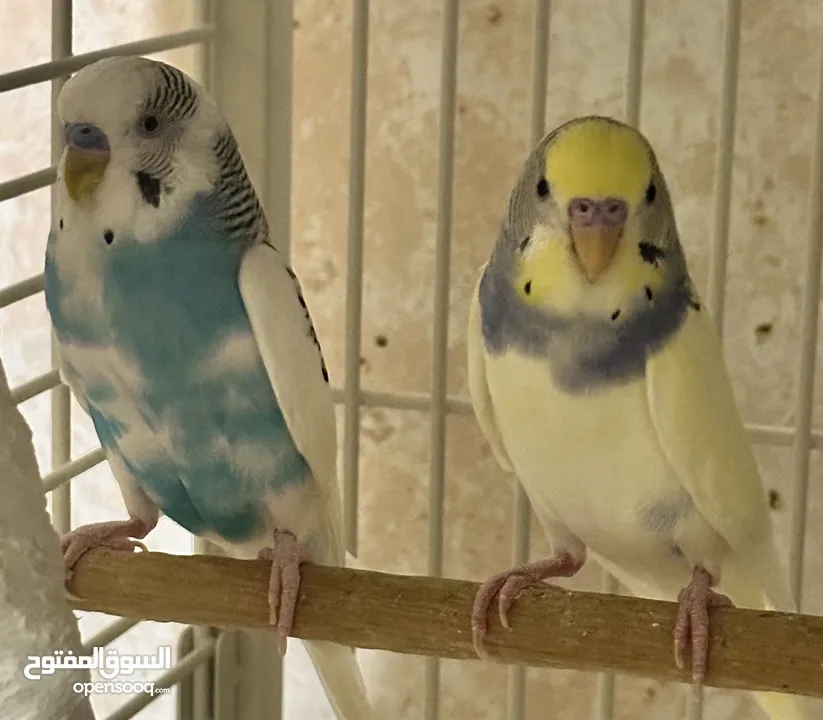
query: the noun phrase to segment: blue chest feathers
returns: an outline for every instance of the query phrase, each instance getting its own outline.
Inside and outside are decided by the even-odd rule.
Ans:
[[[108,246],[100,236],[88,273],[77,272],[77,260],[59,253],[60,235],[51,238],[45,273],[46,301],[60,344],[64,370],[89,411],[101,442],[110,456],[122,461],[127,481],[138,483],[167,515],[194,534],[216,533],[229,541],[244,542],[263,530],[263,501],[286,487],[305,480],[309,466],[292,441],[257,348],[236,281],[243,248],[222,236],[207,214],[194,211],[178,229],[155,243],[140,243],[129,237],[116,237]]]

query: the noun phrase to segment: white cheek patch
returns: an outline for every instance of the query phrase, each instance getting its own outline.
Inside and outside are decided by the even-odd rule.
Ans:
[[[166,185],[162,186],[159,207],[154,207],[143,199],[135,173],[131,167],[134,160],[129,154],[119,161],[110,163],[92,201],[88,204],[78,204],[69,197],[62,179],[62,160],[58,183],[58,211],[64,222],[64,227],[90,243],[102,242],[103,233],[107,230],[114,231],[115,243],[119,234],[139,243],[153,243],[172,231],[185,215],[195,195],[212,190],[213,163],[210,158],[197,158],[195,154],[180,151],[176,159],[175,172]],[[77,261],[84,264],[88,257]]]
[[[213,188],[214,168],[211,156],[189,150],[184,146],[176,151],[174,162],[174,171],[170,177],[161,181],[160,201],[157,207],[145,202],[141,195],[135,177],[130,178],[137,201],[136,211],[134,215],[132,231],[137,241],[143,243],[153,242],[171,232],[181,221],[188,211],[192,201],[197,194],[210,192]]]

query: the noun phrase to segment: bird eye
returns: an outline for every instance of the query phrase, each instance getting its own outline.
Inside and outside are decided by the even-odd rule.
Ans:
[[[647,203],[651,204],[654,200],[656,196],[656,191],[657,193],[656,187],[654,183],[650,183],[646,191],[645,195],[645,199]]]
[[[143,117],[140,122],[141,129],[147,134],[155,134],[160,127],[160,120],[156,115],[150,114]]]
[[[540,177],[540,178],[537,184],[537,192],[540,197],[543,198],[547,197],[549,195],[550,191],[549,183],[545,177]]]

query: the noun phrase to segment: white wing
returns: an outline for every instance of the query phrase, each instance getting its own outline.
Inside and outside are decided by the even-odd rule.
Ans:
[[[511,472],[513,467],[503,442],[495,417],[491,397],[486,378],[485,359],[485,352],[479,296],[480,281],[486,266],[481,269],[480,278],[476,284],[470,306],[467,334],[467,361],[469,392],[476,419],[493,452],[498,464],[506,471]]]
[[[337,448],[336,421],[333,401],[322,356],[298,281],[279,252],[267,243],[257,243],[247,250],[242,259],[239,272],[239,288],[260,353],[289,431],[297,447],[306,460],[324,497],[336,545],[333,554],[339,563],[344,559],[340,524],[342,512],[336,470]]]
[[[765,595],[780,609],[792,604],[790,592],[773,544],[771,521],[766,496],[751,445],[736,403],[717,334],[707,312],[690,310],[682,328],[663,350],[648,361],[648,396],[651,415],[662,448],[676,474],[709,524],[724,538],[739,557],[747,560]]]

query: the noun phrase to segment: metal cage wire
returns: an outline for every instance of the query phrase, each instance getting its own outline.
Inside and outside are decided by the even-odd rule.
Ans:
[[[460,0],[443,0],[442,9],[441,91],[438,148],[439,161],[432,348],[432,382],[430,395],[370,391],[361,387],[360,358],[363,305],[362,299],[369,19],[369,0],[352,0],[352,44],[345,370],[344,386],[334,390],[335,402],[344,404],[343,483],[345,537],[349,550],[357,552],[360,407],[367,406],[431,413],[428,573],[442,574],[446,425],[448,414],[472,414],[469,401],[448,396],[446,383],[453,172]],[[802,344],[797,372],[796,426],[786,427],[746,424],[753,443],[793,448],[793,476],[789,568],[792,591],[801,606],[810,450],[823,447],[823,434],[811,428],[823,241],[823,54],[822,47],[809,208],[810,217],[802,321]],[[198,0],[200,25],[187,30],[78,55],[72,55],[72,0],[52,0],[52,61],[0,75],[0,93],[49,80],[52,91],[52,109],[67,75],[105,56],[134,54],[147,55],[191,45],[202,46],[201,67],[205,85],[216,94],[214,57],[211,49],[226,10],[213,0]],[[741,0],[726,0],[711,252],[707,302],[720,329],[723,325],[740,44]],[[46,392],[51,392],[52,470],[42,478],[45,491],[53,494],[53,521],[59,533],[71,529],[71,480],[105,460],[101,447],[72,459],[69,393],[55,368],[12,389],[18,405]],[[291,42],[276,50],[267,35],[265,55],[265,123],[287,131],[285,141],[272,142],[272,132],[264,145],[263,203],[269,213],[275,205],[280,218],[289,218],[290,180]],[[551,0],[534,0],[533,21],[530,122],[523,139],[530,149],[545,133]],[[624,119],[634,125],[640,124],[646,0],[627,0],[629,19],[629,48],[626,60]],[[0,202],[51,185],[62,149],[62,131],[55,117],[52,122],[51,166],[0,184]],[[169,687],[198,671],[214,654],[219,638],[201,632],[190,653],[156,682],[158,687]],[[530,506],[522,488],[517,488],[513,516],[513,560],[524,563],[529,557]],[[509,668],[506,720],[523,720],[525,714],[526,669],[520,665]],[[428,658],[425,675],[425,718],[440,720],[439,660]],[[0,310],[43,291],[43,277],[39,275],[0,289]],[[599,720],[614,718],[614,677],[603,674],[599,679],[593,714]],[[137,621],[119,618],[86,642],[86,647],[106,645],[136,625]],[[128,720],[158,697],[145,695],[131,699],[105,720]],[[293,2],[289,0],[266,12],[269,22],[285,23],[293,14]],[[185,720],[205,720],[208,716],[205,699],[199,698]],[[282,247],[289,249],[289,227],[281,223],[277,230]],[[604,573],[603,590],[614,593],[616,582]],[[693,720],[702,719],[702,702],[691,709]],[[278,83],[290,92],[274,95],[270,89]]]

